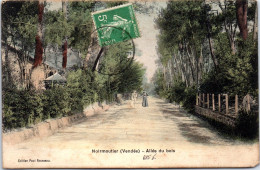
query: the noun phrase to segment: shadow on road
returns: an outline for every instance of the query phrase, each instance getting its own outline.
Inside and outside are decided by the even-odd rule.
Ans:
[[[221,136],[216,132],[214,130],[208,123],[194,116],[183,111],[179,108],[179,106],[168,103],[162,102],[156,102],[161,109],[163,116],[165,119],[169,119],[175,122],[176,122],[177,125],[183,137],[184,137],[189,141],[194,143],[198,143],[210,145],[214,145],[215,143],[216,142],[212,142],[216,140],[230,142],[231,142],[235,141],[229,138],[228,139]]]
[[[204,126],[197,124],[193,124],[181,123],[180,122],[179,127],[182,132],[182,135],[186,137],[190,142],[200,143],[207,144],[213,144],[210,142],[211,138],[207,136],[204,136],[200,134],[195,130],[193,129],[195,128],[199,128],[204,127]]]

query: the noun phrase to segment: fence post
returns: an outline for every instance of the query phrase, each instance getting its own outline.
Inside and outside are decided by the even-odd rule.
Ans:
[[[214,112],[215,110],[215,105],[214,98],[214,94],[212,94],[212,108]]]
[[[229,111],[227,110],[229,109],[228,102],[228,94],[224,94],[227,96],[225,96],[226,100],[226,113],[227,115]]]
[[[207,108],[209,108],[209,94],[207,94]]]
[[[235,95],[235,113],[237,116],[238,112],[238,95]]]
[[[199,106],[201,106],[201,94],[199,94]]]
[[[196,94],[196,106],[198,106],[198,94]]]
[[[219,109],[218,107],[219,112],[221,112],[221,100],[220,102],[221,97],[219,93],[218,95],[218,105]]]
[[[203,92],[203,107],[205,107],[205,94]]]

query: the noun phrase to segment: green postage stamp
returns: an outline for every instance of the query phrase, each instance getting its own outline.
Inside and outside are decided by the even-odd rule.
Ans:
[[[130,3],[127,4],[112,8],[99,11],[92,13],[92,17],[94,21],[96,29],[98,33],[99,45],[101,46],[105,46],[113,44],[135,38],[140,37],[140,33],[138,27],[137,21],[134,13],[132,4]]]

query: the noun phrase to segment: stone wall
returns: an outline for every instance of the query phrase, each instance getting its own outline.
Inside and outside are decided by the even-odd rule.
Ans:
[[[75,123],[88,117],[107,110],[109,109],[109,104],[108,106],[105,102],[100,104],[96,103],[90,105],[84,109],[83,113],[78,113],[71,116],[54,119],[44,120],[46,121],[37,124],[30,128],[25,128],[17,129],[14,131],[6,133],[3,133],[2,136],[3,142],[9,143],[10,144],[14,144],[22,142],[26,140],[31,139],[37,137],[42,138],[53,135],[55,133],[60,129],[70,126]]]
[[[229,116],[222,113],[214,112],[212,110],[204,108],[197,106],[195,106],[195,112],[200,115],[204,116],[204,117],[212,119],[216,121],[224,124],[231,127],[235,127],[236,125],[236,119],[234,118]]]

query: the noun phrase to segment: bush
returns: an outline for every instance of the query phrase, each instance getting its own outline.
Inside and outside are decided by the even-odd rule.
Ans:
[[[18,127],[20,123],[17,120],[16,116],[18,116],[15,111],[16,106],[17,108],[17,104],[19,101],[19,96],[18,92],[13,89],[9,89],[3,92],[3,94],[2,99],[3,97],[3,117],[2,115],[3,121],[3,128],[4,130],[13,128]]]
[[[93,86],[91,80],[91,75],[92,77],[91,72],[79,69],[78,70],[70,72],[67,77],[67,87],[70,97],[71,110],[73,110],[82,111],[84,107],[85,106],[90,104],[96,101],[96,97],[95,99],[96,94],[94,89],[91,89],[96,86]]]
[[[173,102],[174,101],[179,103],[183,105],[187,110],[187,111],[192,112],[194,111],[194,108],[196,96],[196,87],[186,87],[184,83],[182,82],[178,83],[177,83],[172,87],[168,90],[163,92],[165,93],[164,94],[165,98],[169,100],[169,102]]]
[[[185,95],[185,84],[181,82],[174,84],[174,86],[173,86],[168,90],[166,90],[162,92],[164,97],[170,101],[171,102],[175,101],[176,102],[180,103],[184,101]]]
[[[28,124],[26,125],[30,125],[41,122],[43,119],[43,108],[42,95],[37,93],[34,91],[26,91],[25,96],[23,103],[27,106],[26,109],[26,110],[23,115],[24,115],[25,119],[27,119],[27,115],[29,112],[28,120]]]
[[[3,118],[4,130],[9,129],[23,127],[28,126],[32,124],[37,123],[43,120],[43,104],[41,98],[41,94],[38,94],[34,92],[36,91],[23,90],[9,89],[4,92],[3,97]]]
[[[196,103],[196,94],[197,92],[195,87],[189,87],[185,89],[185,96],[183,100],[183,107],[187,109],[187,111],[192,112],[196,111],[195,110],[195,107],[194,107]]]
[[[62,87],[58,85],[51,89],[44,91],[42,100],[44,107],[44,119],[47,119],[59,117],[66,116],[69,114],[71,110],[71,106],[69,93],[66,87]]]
[[[259,123],[259,119],[258,112],[251,112],[247,113],[246,111],[240,109],[239,114],[237,121],[236,129],[236,133],[242,137],[249,138],[254,138],[258,136]]]
[[[65,87],[59,87],[61,86],[52,88],[41,93],[31,90],[25,90],[9,89],[4,91],[3,98],[3,126],[4,130],[29,126],[40,122],[46,119],[59,117],[68,115],[71,110],[70,97],[68,91]]]
[[[104,93],[104,91],[101,91],[98,87],[96,81],[92,82],[90,73],[87,71],[78,69],[80,70],[71,72],[68,76],[68,84],[64,87],[60,85],[57,85],[50,89],[46,90],[43,92],[37,92],[33,90],[4,89],[3,94],[3,126],[5,130],[10,129],[23,127],[31,125],[42,121],[46,119],[55,118],[70,115],[72,110],[75,111],[83,111],[84,106],[88,105],[99,100],[104,100],[104,97],[100,97],[99,95]],[[99,94],[97,92],[99,89]]]
[[[4,130],[11,129],[17,127],[18,127],[17,124],[15,116],[15,114],[12,110],[12,107],[11,107],[6,104],[4,104],[3,109],[3,128]]]

